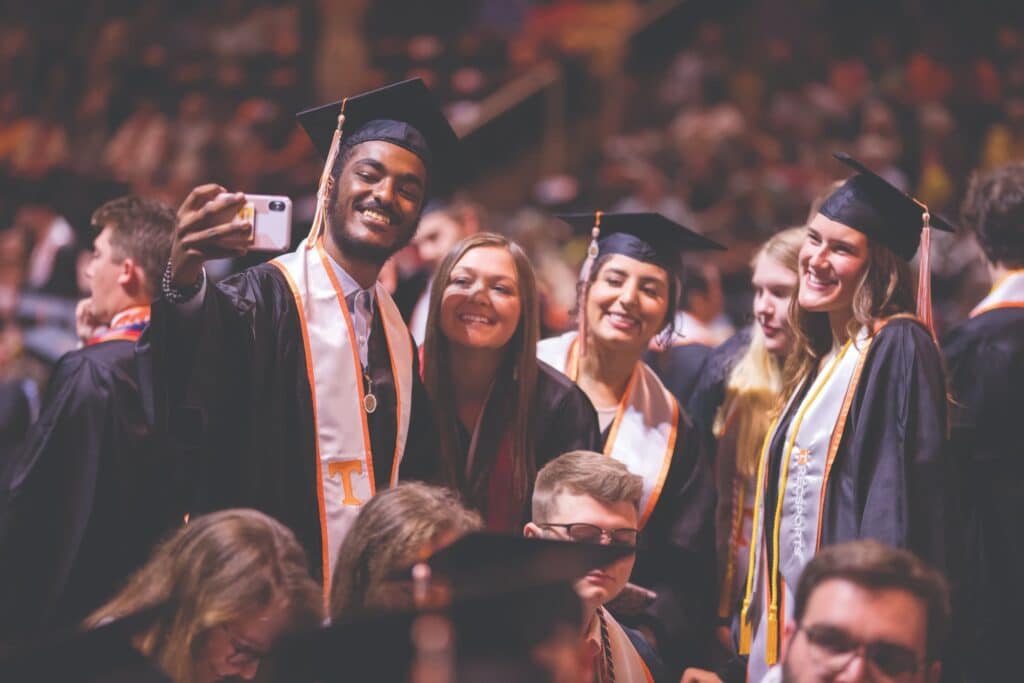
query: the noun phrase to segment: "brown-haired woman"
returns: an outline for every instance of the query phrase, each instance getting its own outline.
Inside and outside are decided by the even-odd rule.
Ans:
[[[91,627],[152,609],[153,617],[136,632],[132,643],[176,683],[210,683],[230,676],[253,679],[262,659],[280,636],[292,631],[314,629],[322,622],[323,593],[309,575],[306,555],[291,531],[270,517],[254,510],[232,509],[197,517],[157,547],[148,563],[130,578],[123,590],[89,617],[85,624]]]
[[[641,357],[659,331],[670,337],[680,289],[678,274],[682,251],[715,249],[721,246],[657,214],[587,214],[563,217],[580,229],[593,230],[596,238],[591,247],[579,296],[580,331],[541,341],[538,348],[539,357],[563,371],[583,389],[598,410],[602,441],[597,451],[619,460],[645,481],[640,507],[641,536],[632,581],[656,592],[658,597],[646,608],[617,613],[627,625],[642,628],[672,673],[681,673],[685,667],[704,665],[713,628],[714,552],[713,544],[714,484],[698,435],[676,400]]]
[[[793,595],[801,571],[821,546],[861,538],[872,538],[896,547],[907,547],[937,567],[945,567],[949,515],[944,502],[950,492],[945,444],[947,429],[946,385],[940,354],[929,327],[913,315],[915,300],[909,265],[920,241],[927,246],[928,210],[847,156],[839,158],[859,171],[826,199],[809,225],[799,258],[799,289],[789,311],[796,346],[786,365],[783,401],[765,440],[759,470],[749,565],[741,626],[741,652],[749,649],[748,679],[757,680],[778,660],[780,636],[792,617]],[[930,319],[927,287],[927,250],[924,246],[917,304],[925,322]]]
[[[365,609],[410,606],[402,603],[411,596],[402,593],[399,587],[389,582],[396,572],[406,569],[468,533],[482,528],[481,518],[476,512],[466,509],[450,489],[414,482],[405,482],[394,488],[381,491],[363,507],[341,546],[333,575],[329,611],[332,619],[353,616]]]
[[[560,373],[536,359],[539,326],[539,305],[533,269],[524,252],[514,243],[493,233],[480,233],[463,239],[441,262],[431,285],[431,302],[422,362],[424,386],[433,403],[440,437],[443,482],[461,493],[469,506],[480,511],[489,530],[514,531],[529,519],[528,506],[536,471],[548,461],[567,451],[596,448],[599,438],[595,411],[584,393]]]

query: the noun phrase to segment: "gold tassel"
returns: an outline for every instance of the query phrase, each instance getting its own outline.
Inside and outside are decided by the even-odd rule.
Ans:
[[[920,241],[919,254],[919,274],[916,305],[917,315],[934,337],[935,335],[931,295],[930,256],[930,237],[931,233],[930,220],[930,214],[927,207],[921,203],[923,210],[922,218],[923,228]]]
[[[581,271],[580,278],[581,283],[578,322],[578,339],[577,343],[578,351],[577,361],[586,355],[587,343],[587,327],[586,300],[589,288],[589,282],[590,274],[598,253],[597,241],[600,235],[600,222],[603,211],[596,211],[595,216],[595,223],[592,229],[591,239]]]
[[[328,198],[332,182],[331,173],[339,152],[342,129],[345,118],[344,113],[347,98],[342,100],[337,126],[333,134],[331,143],[318,187],[316,208],[310,231],[306,241],[306,248],[311,250],[326,228],[326,215]]]

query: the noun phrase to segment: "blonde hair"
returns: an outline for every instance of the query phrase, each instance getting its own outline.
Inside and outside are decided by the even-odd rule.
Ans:
[[[754,477],[763,441],[771,422],[773,409],[783,388],[782,362],[766,348],[764,335],[759,325],[754,324],[750,343],[729,374],[726,382],[724,402],[716,414],[713,427],[716,436],[721,437],[725,431],[727,421],[737,423],[736,460],[737,472],[744,478]],[[780,231],[764,243],[752,260],[751,267],[755,269],[759,260],[766,257],[774,260],[794,274],[798,273],[798,256],[805,235],[806,227],[794,227]]]
[[[255,510],[233,509],[196,517],[156,548],[148,563],[135,573],[121,591],[85,621],[87,628],[146,610],[154,610],[153,621],[138,634],[141,650],[158,664],[177,683],[190,683],[196,679],[196,658],[208,634],[212,629],[255,614],[275,602],[282,603],[289,616],[286,630],[313,629],[321,624],[323,600],[321,588],[309,575],[306,554],[290,530],[272,518]]]
[[[385,602],[384,585],[394,572],[407,568],[422,559],[433,543],[446,534],[462,535],[480,529],[483,525],[479,515],[463,506],[453,492],[447,489],[416,482],[408,482],[376,494],[362,509],[340,548],[332,580],[330,613],[333,620]]]
[[[627,502],[638,509],[643,489],[642,479],[628,470],[625,465],[611,457],[596,452],[579,450],[564,454],[547,463],[538,473],[532,499],[532,522],[537,523],[547,522],[554,510],[556,497],[564,492],[580,495],[586,495],[605,505]]]
[[[868,264],[854,294],[852,304],[852,316],[845,329],[846,336],[852,340],[861,328],[866,327],[869,334],[873,334],[873,326],[878,321],[898,314],[913,313],[915,309],[914,293],[916,288],[908,263],[882,244],[869,240]],[[819,362],[833,348],[834,340],[827,312],[809,312],[799,305],[799,296],[793,296],[790,306],[789,318],[794,337],[794,348],[787,360],[784,370],[784,392],[780,396],[778,407],[801,386],[805,379],[815,373]]]
[[[519,246],[502,236],[492,233],[478,233],[462,239],[441,261],[432,281],[426,337],[423,348],[423,382],[433,404],[438,425],[443,476],[445,484],[461,492],[472,507],[481,508],[486,495],[489,476],[479,476],[475,482],[466,480],[459,452],[452,376],[456,370],[452,365],[449,341],[440,328],[440,305],[453,269],[469,251],[477,248],[496,247],[506,249],[512,257],[515,265],[521,311],[516,330],[505,349],[505,360],[499,372],[499,381],[511,391],[514,411],[508,425],[512,440],[512,472],[509,484],[514,504],[512,509],[520,509],[523,505],[536,472],[534,448],[535,392],[538,369],[536,350],[539,333],[539,303],[534,271],[528,257]]]

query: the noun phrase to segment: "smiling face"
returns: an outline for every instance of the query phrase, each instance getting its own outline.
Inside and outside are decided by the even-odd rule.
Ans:
[[[287,623],[288,612],[282,603],[274,602],[249,617],[239,619],[214,627],[208,632],[196,658],[197,682],[202,683],[211,683],[235,676],[249,681],[255,677],[262,659],[270,650]]]
[[[442,295],[440,310],[440,329],[456,352],[460,348],[501,350],[507,345],[519,326],[522,308],[516,264],[510,252],[503,247],[490,246],[469,249],[453,267]]]
[[[807,236],[801,249],[799,258],[800,278],[798,300],[800,306],[811,312],[837,313],[850,312],[856,291],[867,269],[869,261],[869,244],[867,236],[858,231],[818,214],[808,227]]]
[[[669,278],[664,268],[619,254],[612,254],[601,266],[594,281],[590,284],[585,302],[590,339],[600,347],[642,353],[652,338],[663,328],[667,321],[669,294]]]
[[[425,165],[419,157],[406,149],[384,141],[368,141],[357,145],[347,153],[347,159],[336,183],[328,209],[332,237],[341,251],[352,257],[382,265],[389,256],[407,244],[415,232],[425,195],[427,176]]]
[[[762,253],[758,259],[752,277],[754,291],[753,314],[765,338],[765,348],[775,356],[784,356],[790,349],[793,337],[788,320],[788,311],[791,299],[797,288],[798,282],[797,274],[766,253]]]

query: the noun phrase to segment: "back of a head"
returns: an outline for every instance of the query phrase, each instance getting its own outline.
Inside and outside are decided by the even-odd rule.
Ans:
[[[339,550],[332,578],[330,609],[332,618],[357,612],[365,608],[374,607],[380,590],[390,576],[428,556],[443,542],[451,542],[464,534],[482,528],[482,522],[478,514],[465,508],[455,495],[448,489],[415,482],[408,482],[380,492],[364,505]]]
[[[971,178],[962,208],[962,219],[975,234],[988,260],[993,263],[999,263],[1012,268],[1024,268],[1024,162],[1015,162],[986,171],[975,173]]]
[[[161,276],[169,257],[172,238],[177,219],[174,210],[160,202],[129,195],[105,203],[93,213],[91,221],[93,227],[98,231],[111,226],[110,244],[116,258],[132,259],[144,273],[148,292],[153,296],[158,290]]]
[[[175,681],[186,681],[192,678],[192,658],[197,644],[214,628],[255,614],[273,603],[281,604],[287,615],[287,630],[316,628],[322,618],[322,591],[309,575],[306,554],[291,531],[272,518],[255,510],[231,509],[196,517],[157,547],[148,563],[132,576],[123,590],[86,620],[92,626],[154,607],[159,617],[142,634],[143,650],[157,661]]]
[[[863,539],[826,547],[813,558],[802,573],[795,596],[794,609],[795,623],[799,623],[803,617],[812,594],[823,583],[830,580],[844,580],[868,590],[898,589],[909,592],[924,604],[927,614],[927,649],[930,656],[934,656],[948,635],[950,623],[950,597],[947,583],[940,573],[929,566],[909,551],[891,547],[870,539]]]
[[[562,455],[546,464],[537,474],[532,501],[532,516],[535,523],[545,522],[552,514],[557,496],[564,492],[579,495],[586,495],[605,505],[627,502],[638,508],[642,493],[642,479],[628,470],[621,462],[602,454],[590,451],[574,451]]]

